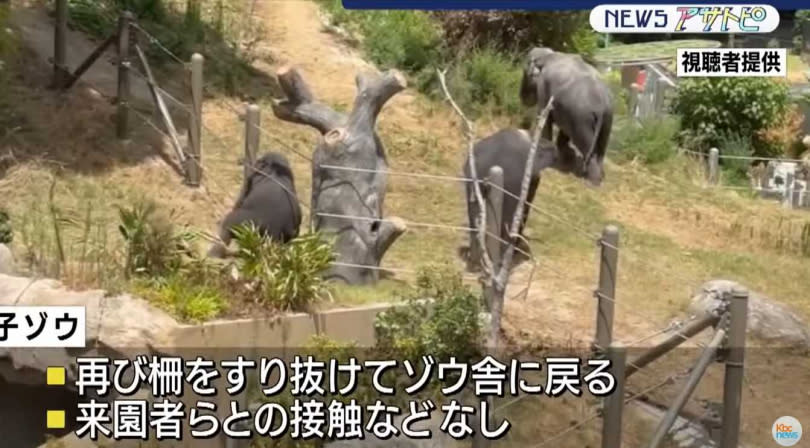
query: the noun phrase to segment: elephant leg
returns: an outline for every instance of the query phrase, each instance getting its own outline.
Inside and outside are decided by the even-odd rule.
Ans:
[[[579,167],[576,174],[579,177],[585,178],[595,183],[601,176],[598,172],[591,167],[599,167],[593,163],[600,159],[600,155],[604,152],[598,146],[598,130],[593,128],[593,123],[588,123],[585,125],[578,126],[574,130],[571,136],[572,141],[583,157],[590,151],[592,147],[595,149],[588,167],[581,165],[586,162],[584,159],[579,161]]]
[[[556,165],[558,171],[565,173],[571,173],[575,170],[577,159],[576,150],[571,147],[571,140],[567,134],[560,130],[557,139],[556,143],[558,158]]]
[[[553,114],[549,114],[541,132],[541,137],[549,141],[553,141],[553,125],[554,121],[552,115]]]

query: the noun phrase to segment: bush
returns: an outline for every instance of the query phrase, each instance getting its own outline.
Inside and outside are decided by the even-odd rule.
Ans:
[[[177,232],[170,217],[158,212],[156,204],[151,201],[140,201],[129,207],[119,207],[119,230],[125,241],[125,275],[136,275],[158,277],[175,273],[182,266],[184,256],[190,253],[190,244],[195,237],[192,233],[184,231]]]
[[[785,117],[789,102],[787,85],[765,78],[730,78],[697,78],[683,80],[671,105],[673,112],[680,116],[682,128],[702,138],[706,145],[721,146],[723,136],[733,133],[744,134],[755,134],[752,144],[756,156],[776,156],[780,154],[779,150],[766,142],[757,134],[772,126]]]
[[[667,116],[650,118],[639,123],[631,119],[625,126],[615,127],[614,136],[611,140],[610,146],[616,148],[617,161],[638,161],[647,165],[654,165],[668,160],[675,152],[676,141],[680,127],[677,119]]]
[[[252,224],[243,224],[234,229],[234,239],[238,247],[236,256],[238,269],[241,277],[248,283],[248,287],[255,292],[257,300],[283,310],[304,310],[308,304],[322,299],[329,294],[326,282],[321,276],[334,259],[332,244],[325,242],[318,233],[312,233],[299,237],[285,244],[279,244],[261,235]]]
[[[466,49],[486,45],[491,45],[502,51],[522,53],[537,45],[542,45],[561,51],[576,53],[589,57],[597,47],[598,35],[590,29],[588,11],[549,11],[537,12],[515,11],[444,11],[432,13],[441,23],[445,39],[450,47],[456,49]]]
[[[10,218],[8,214],[4,209],[0,209],[0,244],[7,244],[11,243],[13,239],[13,235]]]
[[[520,113],[522,108],[518,94],[522,74],[522,70],[515,60],[491,48],[474,49],[468,56],[460,59],[449,71],[447,82],[455,101],[464,109],[469,111],[473,117],[485,113],[512,115]],[[441,90],[436,74],[431,71],[429,83],[429,93],[436,98],[444,98],[444,94]]]
[[[734,185],[745,186],[750,185],[748,179],[748,175],[751,163],[750,160],[742,159],[735,159],[723,158],[720,166],[723,173],[725,182]],[[721,154],[725,155],[736,156],[751,157],[754,153],[751,137],[746,135],[732,132],[724,136],[718,148]]]
[[[448,269],[438,269],[431,268],[422,270],[417,281],[417,287],[404,297],[405,305],[387,311],[380,314],[375,325],[379,350],[389,359],[417,359],[424,355],[430,354],[438,361],[446,361],[452,356],[463,362],[481,354],[482,327],[480,319],[481,297],[471,292],[463,283],[460,275]]]
[[[797,104],[792,104],[787,108],[783,118],[775,122],[765,129],[759,131],[758,136],[762,145],[768,148],[767,153],[784,154],[790,157],[798,157],[804,149],[801,143],[801,139],[803,135],[803,127],[804,117]]]
[[[196,323],[210,320],[220,316],[229,307],[221,289],[215,284],[211,284],[211,278],[203,280],[192,275],[178,272],[164,278],[146,279],[140,279],[133,284],[136,293],[182,320]]]

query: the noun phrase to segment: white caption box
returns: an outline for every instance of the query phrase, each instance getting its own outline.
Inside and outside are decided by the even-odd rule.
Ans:
[[[86,308],[81,306],[0,306],[0,347],[17,348],[84,348],[86,343]]]
[[[787,48],[716,48],[712,49],[702,48],[678,48],[677,53],[677,77],[787,77]]]
[[[598,6],[590,11],[589,21],[592,28],[599,33],[672,33],[676,34],[695,33],[770,33],[777,29],[781,20],[777,9],[769,5],[761,4],[747,4],[743,5],[723,4],[718,5],[706,4],[700,5],[678,4],[667,5],[661,4],[642,5],[624,4],[608,4]]]

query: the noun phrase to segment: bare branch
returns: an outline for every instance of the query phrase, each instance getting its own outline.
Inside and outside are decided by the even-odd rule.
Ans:
[[[454,110],[461,119],[465,127],[465,132],[468,142],[468,158],[470,170],[473,180],[473,187],[479,207],[478,242],[482,256],[483,272],[491,278],[496,275],[491,258],[486,250],[486,230],[484,227],[486,224],[486,204],[481,191],[477,173],[474,153],[475,137],[475,130],[473,125],[453,99],[447,87],[445,75],[446,69],[442,71],[436,69],[437,73],[444,95]]]
[[[533,169],[533,163],[540,143],[542,128],[544,127],[550,112],[553,107],[554,97],[552,96],[546,106],[538,116],[537,122],[534,130],[531,147],[529,153],[522,181],[521,188],[520,198],[518,203],[522,205],[527,202],[528,192]],[[505,291],[505,287],[510,267],[515,249],[515,244],[511,243],[508,247],[503,259],[500,271],[495,279],[495,288],[499,291]],[[525,207],[518,206],[512,220],[510,231],[510,240],[519,234],[520,225],[523,219]],[[500,294],[501,300],[504,295]],[[500,320],[500,315],[496,317]],[[492,319],[496,319],[494,315]]]

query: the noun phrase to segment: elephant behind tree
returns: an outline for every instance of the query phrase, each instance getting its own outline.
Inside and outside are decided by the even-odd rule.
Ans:
[[[520,91],[521,101],[528,106],[538,105],[539,110],[545,107],[553,95],[554,105],[542,133],[543,139],[552,140],[552,125],[556,124],[559,130],[557,141],[559,156],[560,171],[573,174],[586,180],[594,186],[599,186],[604,178],[604,159],[611,132],[613,119],[613,103],[610,91],[595,68],[583,60],[579,55],[556,52],[548,48],[535,47],[529,53],[522,80]]]
[[[500,166],[503,171],[503,188],[505,192],[503,197],[501,233],[497,236],[501,239],[501,252],[505,251],[511,224],[518,205],[523,178],[532,143],[528,131],[520,129],[508,128],[499,131],[478,141],[473,149],[477,177],[481,180],[486,179],[492,166]],[[519,235],[523,236],[523,231],[530,209],[529,205],[533,200],[540,181],[540,174],[543,169],[550,167],[560,170],[557,149],[552,142],[541,138],[533,164],[526,204],[524,204],[523,220],[519,229]],[[466,199],[469,228],[476,228],[480,210],[472,182],[467,182],[465,186],[466,190]],[[468,260],[470,268],[474,268],[479,248],[476,232],[469,232],[470,242]],[[463,173],[466,178],[473,178],[468,158],[464,160]],[[528,252],[528,247],[523,239],[514,242],[521,251]],[[480,183],[481,190],[485,200],[488,190],[487,183]]]
[[[228,246],[233,236],[233,228],[244,223],[252,223],[262,235],[283,244],[298,236],[302,217],[294,182],[294,176],[288,160],[279,153],[269,152],[256,161],[239,197],[233,208],[225,217],[220,227],[219,237],[221,241],[214,243],[209,251],[209,256],[222,257],[226,255]]]

